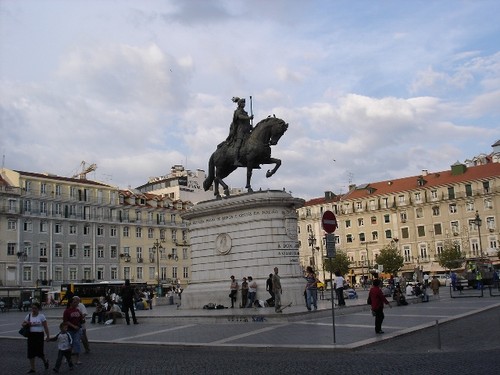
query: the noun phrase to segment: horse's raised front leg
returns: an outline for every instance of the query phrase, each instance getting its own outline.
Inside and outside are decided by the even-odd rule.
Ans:
[[[253,168],[251,167],[247,167],[247,182],[245,188],[247,188],[247,192],[253,192],[253,189],[251,187],[251,180]]]
[[[266,177],[268,178],[272,176],[279,168],[281,164],[281,159],[271,158],[269,160],[269,164],[275,163],[275,166],[272,170],[268,170],[266,173]]]

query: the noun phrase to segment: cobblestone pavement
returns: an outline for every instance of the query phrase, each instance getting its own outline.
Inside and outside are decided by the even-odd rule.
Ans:
[[[73,372],[83,374],[292,374],[302,373],[327,374],[340,371],[344,374],[368,373],[373,374],[403,373],[408,374],[451,374],[470,372],[489,375],[500,371],[500,302],[498,298],[481,298],[451,299],[443,294],[440,300],[387,309],[384,324],[385,335],[374,335],[373,320],[363,301],[351,302],[353,307],[338,311],[335,319],[337,344],[332,344],[332,320],[327,301],[323,302],[323,310],[316,313],[303,312],[303,306],[295,306],[280,320],[266,322],[238,321],[243,317],[249,318],[251,312],[240,309],[212,312],[219,320],[214,322],[206,315],[200,319],[199,313],[159,307],[149,312],[138,311],[140,325],[89,326],[92,353],[82,356],[82,364]],[[11,374],[25,373],[28,369],[25,340],[17,334],[18,325],[26,313],[11,312],[0,315],[0,351],[2,355],[2,367],[0,373]],[[52,334],[57,332],[55,328],[63,310],[47,310]],[[53,364],[58,350],[53,342],[46,345],[46,353]],[[42,363],[38,361],[38,373],[44,373]],[[259,316],[275,316],[260,310]],[[69,371],[63,366],[60,373]]]

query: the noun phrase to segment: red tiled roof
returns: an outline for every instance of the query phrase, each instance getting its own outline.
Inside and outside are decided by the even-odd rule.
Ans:
[[[83,179],[64,177],[55,175],[38,173],[28,172],[15,170],[15,172],[16,172],[23,176],[46,179],[55,180],[59,181],[74,182],[82,184],[94,185],[107,187],[111,187],[113,186],[109,185],[95,181]]]
[[[397,193],[433,187],[445,186],[458,183],[463,183],[476,180],[485,180],[494,177],[500,177],[500,163],[488,163],[488,164],[471,167],[467,167],[464,173],[453,175],[451,169],[445,171],[429,173],[426,175],[420,175],[396,179],[370,183],[362,185],[364,188],[357,187],[335,200],[360,199],[371,197]],[[316,198],[306,202],[305,207],[328,202],[323,198]],[[425,181],[424,185],[419,186],[419,178]]]

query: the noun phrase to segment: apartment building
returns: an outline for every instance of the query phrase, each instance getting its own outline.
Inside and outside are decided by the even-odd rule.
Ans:
[[[155,284],[177,278],[182,284],[189,281],[189,259],[187,232],[178,212],[189,207],[191,203],[185,203],[161,196],[128,191],[121,191],[116,187],[86,179],[84,174],[70,178],[50,174],[18,171],[2,168],[0,175],[0,283],[5,286],[37,287],[45,286],[49,289],[58,290],[61,284],[69,282],[117,280],[127,278]],[[143,268],[144,259],[151,259],[156,238],[161,239],[158,251],[160,258],[155,269],[151,267]],[[167,260],[179,258],[172,253],[182,252],[181,262],[167,266]],[[178,245],[171,239],[178,237],[184,240]],[[169,253],[162,251],[169,246]],[[168,230],[171,237],[165,237]],[[165,262],[161,256],[165,252]]]
[[[410,278],[417,271],[435,273],[445,272],[437,263],[437,256],[442,250],[446,239],[451,239],[457,243],[466,257],[486,256],[498,264],[497,252],[499,248],[500,172],[500,163],[489,163],[469,167],[457,161],[449,170],[431,173],[424,170],[421,175],[351,186],[348,193],[337,196],[328,191],[324,197],[309,201],[299,211],[299,235],[302,266],[314,265],[320,276],[324,276],[323,258],[326,253],[324,233],[321,227],[322,214],[326,210],[331,210],[336,214],[338,225],[335,235],[336,247],[345,252],[351,261],[350,280],[358,283],[361,277],[369,275],[382,248],[391,243],[399,249],[405,261],[401,272]]]

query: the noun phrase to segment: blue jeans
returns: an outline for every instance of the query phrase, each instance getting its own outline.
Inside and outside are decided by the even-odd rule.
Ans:
[[[317,289],[306,289],[306,306],[308,310],[311,310],[311,306],[313,306],[316,311],[317,307]]]
[[[252,307],[254,303],[256,295],[256,292],[248,292],[248,302],[246,307]]]
[[[81,329],[77,329],[79,330],[68,330],[69,334],[71,335],[72,341],[72,352],[75,354],[79,354],[81,351],[81,347],[80,343],[81,339]]]

